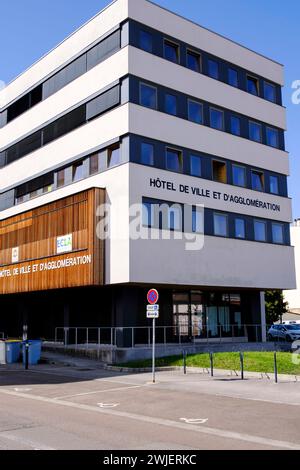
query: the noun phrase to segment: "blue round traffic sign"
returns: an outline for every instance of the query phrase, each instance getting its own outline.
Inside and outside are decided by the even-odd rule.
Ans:
[[[149,304],[153,305],[157,303],[159,296],[158,291],[155,289],[150,289],[147,294],[147,299]]]

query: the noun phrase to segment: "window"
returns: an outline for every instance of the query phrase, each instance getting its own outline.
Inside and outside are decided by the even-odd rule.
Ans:
[[[165,40],[164,43],[164,58],[175,63],[179,63],[179,46],[176,44],[167,40]]]
[[[245,239],[245,223],[244,219],[238,218],[236,218],[235,221],[235,236],[236,238]]]
[[[200,72],[201,68],[201,61],[200,54],[197,53],[189,50],[187,50],[187,66],[188,68],[197,72]]]
[[[212,128],[220,130],[224,130],[224,115],[223,111],[214,108],[210,108],[210,125]]]
[[[213,160],[212,163],[212,172],[213,180],[218,182],[225,183],[227,182],[227,176],[226,165],[224,162],[217,160]]]
[[[266,223],[263,221],[254,220],[254,237],[255,241],[262,241],[262,242],[266,241]]]
[[[45,99],[52,95],[77,78],[87,72],[86,58],[86,54],[84,54],[65,67],[43,83],[43,99]]]
[[[190,154],[190,174],[193,176],[201,176],[201,157],[200,157],[197,155]]]
[[[120,49],[120,30],[118,30],[110,35],[110,36],[106,38],[87,52],[87,69],[89,70],[98,64],[106,59],[116,51]]]
[[[262,129],[261,124],[251,121],[249,123],[249,139],[256,142],[261,142],[262,140]]]
[[[143,226],[150,227],[151,227],[153,223],[152,210],[152,204],[149,202],[147,202],[143,201],[142,206],[142,222]]]
[[[237,186],[244,187],[246,187],[246,169],[245,167],[233,164],[232,167],[232,176],[233,184]]]
[[[263,191],[264,189],[264,176],[263,172],[253,170],[251,171],[252,189],[254,190]]]
[[[121,163],[121,159],[120,146],[118,145],[117,145],[110,147],[108,150],[108,167],[110,168],[114,166],[118,165]]]
[[[170,94],[166,93],[165,96],[165,112],[167,112],[169,114],[176,115],[177,113],[177,99],[175,95]]]
[[[86,122],[86,107],[87,106],[83,105],[68,113],[52,123],[47,126],[43,129],[43,143],[44,145],[68,133],[77,128]]]
[[[219,64],[215,60],[209,59],[207,63],[208,67],[208,74],[211,78],[218,79],[219,79]]]
[[[247,91],[252,94],[258,96],[259,96],[259,82],[257,78],[247,75]]]
[[[16,205],[22,203],[24,200],[24,195],[20,195],[22,196],[17,196],[15,199],[15,203]]]
[[[180,151],[175,150],[167,148],[166,153],[166,169],[178,172],[181,171],[182,167],[182,155]]]
[[[45,186],[42,188],[42,193],[44,194],[52,191],[53,190],[53,186],[54,185],[50,184]]]
[[[95,174],[99,172],[99,155],[100,154],[96,153],[92,155],[91,154],[89,161],[90,159],[90,175]]]
[[[240,118],[239,118],[236,116],[231,116],[230,119],[230,132],[235,135],[240,136],[241,134],[241,123]]]
[[[151,33],[147,31],[141,30],[140,31],[139,38],[139,42],[140,48],[148,52],[152,53],[153,49],[153,37]]]
[[[150,165],[153,166],[154,164],[154,145],[148,143],[144,143],[144,141],[141,145],[141,163],[146,165]]]
[[[140,85],[140,103],[141,105],[152,109],[156,109],[157,105],[157,90],[156,88],[146,84],[142,83]]]
[[[77,163],[72,166],[72,181],[77,181],[83,178],[84,177],[83,170],[83,163],[82,161]]]
[[[203,105],[200,103],[192,100],[188,100],[188,119],[193,122],[200,124],[203,124]]]
[[[192,232],[197,233],[202,233],[204,232],[203,219],[203,209],[199,207],[195,206],[193,206],[192,209]]]
[[[269,179],[270,185],[270,193],[275,194],[279,194],[279,186],[278,177],[274,175],[270,175]]]
[[[167,228],[172,231],[177,230],[182,230],[182,223],[183,219],[182,214],[182,209],[181,205],[177,204],[174,203],[169,206],[168,215],[168,226]]]
[[[272,223],[272,239],[273,243],[282,244],[284,243],[284,236],[283,225],[281,224],[276,223]]]
[[[59,170],[57,173],[57,186],[58,188],[64,186],[65,182],[65,170],[63,169],[64,170]]]
[[[98,116],[113,107],[120,103],[120,86],[118,85],[116,86],[101,94],[101,95],[87,103],[86,108],[86,120],[90,120]]]
[[[223,214],[214,213],[213,217],[214,231],[214,235],[226,237],[228,232],[227,221],[227,216]]]
[[[35,191],[31,191],[29,194],[29,198],[32,199],[38,196],[38,190],[33,190]]]
[[[275,85],[272,84],[267,82],[264,82],[264,97],[265,99],[274,103],[276,103],[276,89]]]
[[[228,84],[235,87],[238,87],[238,74],[237,70],[233,69],[234,68],[229,68],[228,71]]]
[[[278,130],[273,128],[267,127],[266,130],[266,144],[273,147],[278,148]]]

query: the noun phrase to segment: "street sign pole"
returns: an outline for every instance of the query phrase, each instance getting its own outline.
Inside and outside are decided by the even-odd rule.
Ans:
[[[153,337],[152,354],[152,369],[153,383],[155,383],[155,318],[153,318]]]

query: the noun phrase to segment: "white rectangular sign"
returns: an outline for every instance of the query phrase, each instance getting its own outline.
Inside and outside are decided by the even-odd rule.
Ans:
[[[153,305],[147,305],[147,311],[151,312],[158,311],[159,311],[159,305],[157,304]]]
[[[71,252],[72,250],[72,234],[68,234],[63,236],[57,237],[57,254],[68,252]]]

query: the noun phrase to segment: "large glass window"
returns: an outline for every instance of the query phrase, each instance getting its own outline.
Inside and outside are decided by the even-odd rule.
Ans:
[[[284,242],[284,234],[283,225],[281,224],[276,223],[272,223],[272,239],[273,243],[283,244]]]
[[[254,223],[254,235],[255,241],[266,241],[266,223],[263,221],[255,220]]]
[[[157,90],[155,87],[148,85],[144,83],[140,83],[140,103],[141,105],[149,108],[156,109],[157,105]]]
[[[205,231],[204,230],[203,209],[199,207],[195,206],[193,206],[192,211],[192,232],[197,233],[202,233]]]
[[[57,186],[58,188],[64,186],[65,182],[65,170],[63,169],[64,170],[59,170],[57,173]]]
[[[154,145],[152,144],[147,143],[143,142],[141,145],[141,163],[145,165],[149,165],[153,166],[154,164]]]
[[[259,94],[259,82],[257,78],[247,75],[247,91],[252,94],[258,96]]]
[[[84,176],[83,168],[84,169],[83,163],[82,161],[77,163],[72,166],[72,179],[74,182],[79,180],[83,178]]]
[[[233,69],[234,68],[229,68],[228,71],[228,84],[235,87],[238,87],[238,74],[237,70]]]
[[[139,42],[140,48],[148,52],[152,53],[153,49],[153,37],[151,33],[147,31],[143,30],[140,30],[139,37]]]
[[[267,127],[266,130],[266,144],[273,147],[278,148],[278,130],[273,128]]]
[[[218,160],[213,160],[212,163],[212,172],[213,180],[222,183],[227,183],[227,174],[226,163]]]
[[[203,124],[203,107],[202,103],[197,102],[192,100],[188,100],[188,119],[191,121],[199,124]]]
[[[182,230],[182,223],[183,219],[182,214],[182,209],[181,205],[177,204],[172,204],[169,206],[168,217],[168,229],[173,231],[174,230]]]
[[[222,130],[224,130],[224,115],[223,111],[219,110],[215,108],[210,108],[210,126],[215,129]]]
[[[270,185],[270,192],[273,194],[279,194],[279,186],[278,177],[274,175],[270,175],[269,179]]]
[[[219,64],[215,60],[209,59],[207,63],[208,69],[208,74],[211,78],[218,79],[219,79]]]
[[[235,135],[240,136],[241,134],[241,122],[239,117],[235,116],[231,116],[230,119],[230,132]]]
[[[99,155],[100,154],[96,153],[90,156],[90,175],[95,174],[99,172]]]
[[[245,223],[244,219],[238,218],[236,218],[235,221],[235,236],[236,238],[245,239]]]
[[[152,208],[152,204],[149,202],[147,202],[143,201],[142,206],[142,222],[143,226],[150,227],[153,225]]]
[[[117,145],[110,147],[108,150],[108,167],[111,168],[111,167],[119,165],[121,162],[121,157],[120,146],[118,145]]]
[[[178,172],[181,171],[182,167],[182,156],[181,152],[176,150],[167,148],[166,153],[166,169]]]
[[[176,96],[168,93],[166,93],[165,96],[165,112],[169,114],[176,115],[177,115],[177,100]]]
[[[190,154],[190,174],[193,176],[201,176],[201,157],[200,157],[197,155]]]
[[[245,167],[233,164],[232,167],[232,172],[233,184],[237,186],[245,187],[246,185],[246,169]]]
[[[252,170],[251,173],[252,189],[254,190],[263,191],[264,189],[264,176],[263,172]]]
[[[267,82],[264,82],[264,97],[265,99],[274,103],[276,103],[276,89],[275,85],[272,84]]]
[[[262,140],[262,128],[261,124],[258,123],[253,121],[250,121],[249,124],[249,139],[254,141],[257,142],[261,142]]]
[[[214,235],[226,237],[228,233],[228,227],[227,220],[227,216],[223,214],[218,213],[214,213],[213,215],[214,231]]]
[[[175,63],[179,63],[179,46],[171,41],[165,40],[164,43],[164,58]]]
[[[197,72],[200,72],[201,68],[201,59],[200,54],[197,53],[193,51],[187,50],[187,66],[188,68]]]
[[[110,35],[110,36],[106,38],[87,52],[87,69],[89,70],[98,64],[106,59],[116,51],[120,48],[120,30],[118,30]]]

